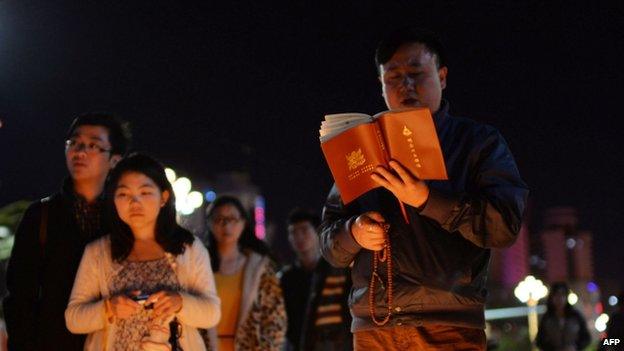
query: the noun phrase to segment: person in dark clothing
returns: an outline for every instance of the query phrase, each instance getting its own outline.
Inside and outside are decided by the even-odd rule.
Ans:
[[[7,286],[8,294],[3,300],[8,336],[8,350],[83,350],[84,336],[71,334],[65,327],[64,313],[85,244],[105,234],[107,228],[104,214],[103,189],[108,172],[127,152],[130,142],[130,134],[126,123],[109,114],[101,113],[91,113],[80,116],[73,121],[66,136],[65,157],[69,175],[64,181],[60,192],[31,204],[25,213],[16,232],[15,240],[7,270]]]
[[[290,244],[297,256],[295,263],[284,268],[280,273],[280,280],[284,294],[288,319],[287,339],[288,343],[287,350],[352,350],[352,337],[348,327],[350,323],[347,301],[350,284],[348,270],[331,267],[320,255],[319,249],[318,236],[316,229],[320,223],[320,219],[318,215],[306,210],[295,208],[290,213],[287,221]]]
[[[301,351],[349,351],[353,349],[352,333],[350,331],[351,318],[348,305],[348,298],[351,285],[350,273],[348,269],[332,267],[326,260],[321,257],[316,267],[312,278],[311,291],[302,328]]]
[[[320,256],[316,227],[320,224],[320,219],[310,212],[296,208],[290,212],[287,222],[288,238],[290,245],[296,255],[296,259],[294,263],[285,267],[279,272],[280,282],[284,295],[288,319],[287,340],[289,350],[299,350],[303,323],[308,318],[306,314],[310,297],[313,276]]]
[[[380,187],[369,192],[347,205],[343,205],[336,185],[330,190],[323,212],[323,220],[320,229],[322,255],[334,266],[346,267],[352,264],[353,286],[349,302],[353,321],[354,349],[444,349],[485,350],[484,316],[485,288],[491,248],[507,247],[513,244],[519,231],[528,190],[521,178],[509,148],[500,133],[493,127],[450,115],[448,101],[442,99],[442,91],[446,86],[448,74],[444,49],[437,36],[427,31],[410,28],[402,28],[392,33],[378,45],[376,59],[383,96],[389,109],[428,108],[432,114],[446,166],[448,180],[426,181],[417,179],[400,163],[391,160],[389,169],[377,167],[371,177]],[[375,261],[378,268],[373,272]]]
[[[591,337],[587,328],[587,324],[584,317],[568,303],[569,287],[564,283],[560,282],[552,285],[547,302],[547,310],[540,322],[538,332],[536,339],[536,344],[542,351],[569,351],[582,350],[589,345],[591,341]]]

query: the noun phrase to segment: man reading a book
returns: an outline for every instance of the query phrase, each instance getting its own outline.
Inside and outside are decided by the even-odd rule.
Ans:
[[[339,267],[352,266],[353,288],[349,297],[355,349],[414,350],[485,350],[484,316],[485,286],[491,248],[507,247],[513,244],[519,231],[528,190],[521,178],[511,153],[504,139],[495,128],[471,120],[450,115],[448,101],[442,99],[442,91],[446,87],[447,69],[444,47],[433,33],[412,28],[403,28],[392,33],[378,45],[375,57],[384,99],[389,110],[424,107],[431,111],[445,162],[448,180],[420,181],[400,163],[391,160],[389,168],[377,167],[371,178],[381,186],[344,205],[338,189],[333,187],[325,204],[320,232],[322,254],[332,264]]]

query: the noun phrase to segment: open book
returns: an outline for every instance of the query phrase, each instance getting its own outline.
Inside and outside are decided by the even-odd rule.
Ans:
[[[432,117],[428,109],[424,108],[411,109],[382,112],[374,116],[357,113],[348,113],[327,115],[321,125],[320,134],[321,147],[344,203],[347,204],[366,192],[380,186],[369,177],[379,164],[390,169],[388,162],[392,159],[397,161],[409,170],[416,178],[426,180],[436,179],[441,180],[448,179],[444,161]]]

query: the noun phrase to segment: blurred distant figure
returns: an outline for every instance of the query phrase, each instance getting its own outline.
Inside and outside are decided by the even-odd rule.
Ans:
[[[591,337],[588,331],[585,319],[581,314],[568,303],[567,298],[569,291],[569,287],[564,283],[560,282],[552,285],[547,303],[547,310],[542,319],[540,324],[536,341],[537,346],[542,350],[547,351],[566,351],[583,350],[591,341]]]
[[[328,264],[320,255],[317,228],[320,223],[319,216],[309,211],[297,208],[292,210],[287,221],[289,242],[297,256],[296,261],[291,265],[284,268],[280,273],[281,283],[285,298],[288,319],[287,342],[287,350],[300,350],[311,351],[318,350],[329,351],[334,350],[339,351],[352,349],[352,335],[349,328],[351,321],[348,305],[348,296],[351,286],[349,269],[335,268]]]

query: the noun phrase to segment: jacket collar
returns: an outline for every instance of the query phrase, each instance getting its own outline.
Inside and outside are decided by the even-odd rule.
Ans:
[[[439,134],[440,132],[444,127],[447,123],[450,117],[448,112],[449,110],[450,105],[448,101],[446,99],[442,99],[438,111],[433,114],[433,120],[436,128],[436,132]]]
[[[76,201],[85,201],[84,197],[76,193],[73,186],[73,181],[71,177],[68,176],[63,179],[63,181],[60,192],[64,199],[74,204]],[[105,198],[105,191],[101,191],[103,192],[97,197],[97,202],[103,203]]]

